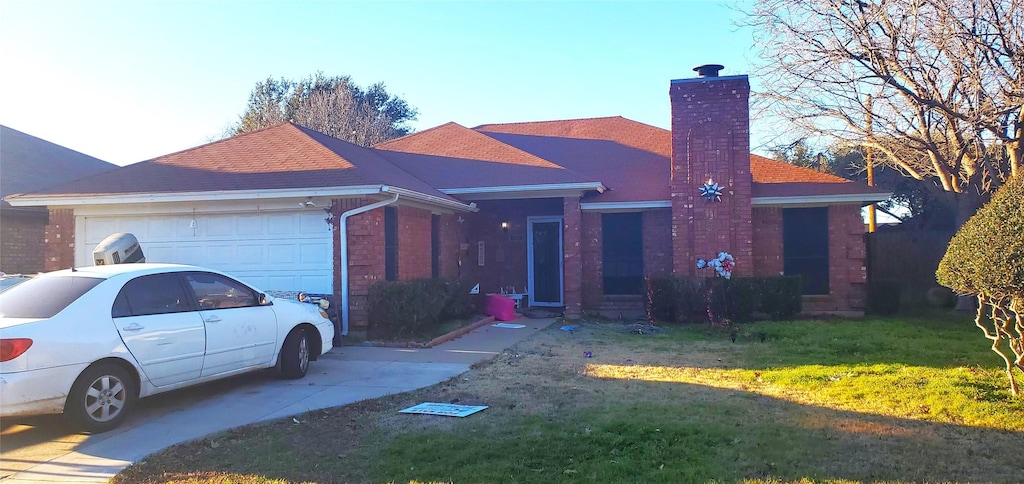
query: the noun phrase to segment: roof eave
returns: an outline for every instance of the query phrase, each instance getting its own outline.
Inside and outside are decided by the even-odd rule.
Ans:
[[[265,189],[217,191],[112,194],[78,195],[17,195],[4,199],[14,206],[30,206],[71,207],[93,205],[116,205],[123,204],[191,202],[272,199],[303,197],[336,196],[340,197],[378,194],[383,191],[384,185],[359,185],[361,186],[273,189],[269,190]]]
[[[467,204],[415,191],[397,187],[390,186],[386,186],[381,190],[384,192],[396,194],[400,195],[400,201],[410,200],[416,202],[424,208],[433,209],[437,208],[445,212],[475,212],[479,210],[474,204]]]
[[[532,198],[551,198],[580,196],[589,191],[596,191],[601,194],[607,189],[601,182],[583,182],[581,183],[547,184],[539,185],[525,185],[439,189],[443,193],[463,199],[474,200],[519,199]]]
[[[620,202],[589,202],[580,204],[581,210],[586,211],[613,212],[629,212],[652,209],[672,208],[671,200],[657,201],[642,201]]]
[[[833,194],[827,195],[791,196],[752,197],[751,202],[752,206],[786,206],[790,207],[807,206],[816,206],[840,204],[849,204],[858,203],[862,205],[879,202],[889,199],[893,193],[857,193],[855,194]]]

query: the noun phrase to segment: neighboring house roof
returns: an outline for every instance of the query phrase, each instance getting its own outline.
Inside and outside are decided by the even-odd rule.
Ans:
[[[173,194],[198,194],[216,192],[256,192],[269,195],[267,191],[297,189],[352,189],[375,193],[382,187],[411,191],[445,204],[466,207],[461,202],[440,192],[381,157],[375,151],[289,123],[285,123],[130,165],[108,173],[34,192],[31,197],[71,198],[163,194],[163,200],[174,200]]]
[[[78,179],[84,178],[115,169],[116,165],[107,162],[5,126],[0,126],[0,198],[13,194],[33,192]],[[3,207],[9,207],[7,203],[3,201]]]

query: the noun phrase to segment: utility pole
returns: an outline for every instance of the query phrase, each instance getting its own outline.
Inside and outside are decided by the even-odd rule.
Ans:
[[[867,182],[868,186],[874,186],[873,163],[873,149],[869,144],[866,148],[866,160]],[[867,138],[871,140],[873,122],[872,107],[872,97],[868,93],[866,101],[866,128]],[[873,202],[868,208],[868,232],[873,234],[876,230],[876,208]]]

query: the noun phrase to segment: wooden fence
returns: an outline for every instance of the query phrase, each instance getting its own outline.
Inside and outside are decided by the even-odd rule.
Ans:
[[[905,300],[919,301],[923,299],[928,289],[938,285],[935,279],[935,272],[954,233],[949,232],[900,230],[902,231],[886,231],[864,234],[867,253],[866,264],[869,282],[884,280],[896,281],[900,283]]]

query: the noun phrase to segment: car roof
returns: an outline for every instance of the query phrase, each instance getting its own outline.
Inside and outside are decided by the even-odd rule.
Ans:
[[[160,263],[127,263],[119,264],[79,267],[52,272],[44,274],[48,276],[64,277],[71,276],[109,278],[119,275],[126,274],[133,274],[140,275],[165,272],[177,272],[194,270],[216,272],[210,269],[191,265]]]

